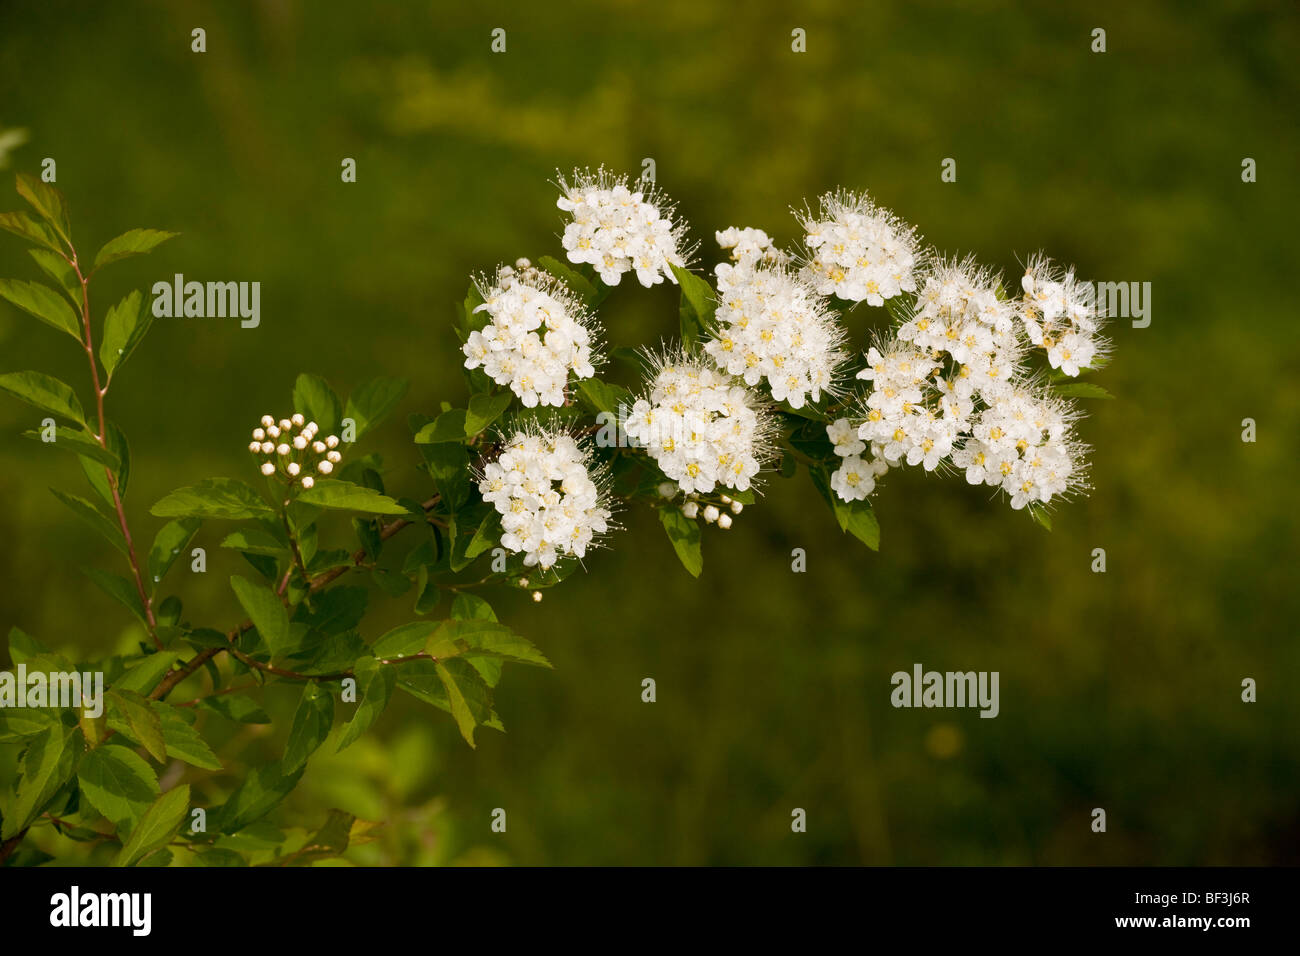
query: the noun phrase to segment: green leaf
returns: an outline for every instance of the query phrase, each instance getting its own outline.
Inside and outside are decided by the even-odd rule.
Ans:
[[[17,178],[17,191],[54,230],[65,241],[70,242],[70,226],[66,202],[60,191],[30,174],[18,173]]]
[[[129,610],[142,623],[147,623],[144,607],[133,583],[121,576],[93,568],[83,568],[83,572],[106,594],[116,600]]]
[[[58,236],[48,226],[24,212],[12,212],[8,213],[0,213],[0,228],[56,252],[61,252]]]
[[[396,684],[396,675],[392,666],[379,663],[374,657],[366,656],[358,659],[353,667],[358,697],[357,708],[341,734],[337,750],[341,752],[373,725],[386,708]]]
[[[237,529],[220,542],[220,547],[227,548],[253,554],[260,554],[275,557],[287,551],[291,546],[267,530],[259,527],[248,527]]]
[[[473,488],[467,447],[460,444],[441,443],[423,449],[429,472],[434,480],[443,505],[452,511],[457,510],[469,499]]]
[[[1072,383],[1060,384],[1051,386],[1052,391],[1059,396],[1077,398],[1114,399],[1115,396],[1100,386],[1086,382],[1070,382]]]
[[[344,415],[355,422],[355,437],[359,440],[361,436],[371,430],[395,408],[408,391],[409,383],[406,379],[381,376],[359,385],[348,398]]]
[[[880,532],[879,525],[870,502],[865,499],[846,503],[831,489],[826,468],[821,466],[809,467],[809,472],[818,491],[829,504],[841,530],[850,533],[874,550],[879,550]]]
[[[298,376],[293,391],[293,402],[295,410],[307,416],[310,421],[315,421],[324,435],[336,433],[341,416],[341,403],[324,379],[318,376],[303,373]]]
[[[451,442],[462,442],[466,438],[468,415],[467,409],[452,409],[438,416],[436,420],[424,426],[415,434],[414,441],[418,444],[429,444]]]
[[[190,789],[188,785],[180,785],[163,794],[148,807],[114,861],[116,866],[130,866],[156,850],[167,845],[179,831],[189,811]]]
[[[156,760],[161,763],[166,759],[166,747],[162,730],[161,719],[148,700],[136,692],[113,687],[108,693],[109,707],[121,715],[129,730],[129,735],[138,743]]]
[[[477,657],[490,657],[551,668],[551,663],[533,644],[504,625],[486,619],[444,620],[430,636],[424,649],[432,656],[441,660],[457,657],[469,659]]]
[[[140,291],[134,290],[110,309],[105,319],[99,356],[110,380],[115,372],[129,357],[142,340],[152,323],[152,314]]]
[[[142,817],[160,793],[156,775],[146,762],[130,749],[110,742],[89,751],[81,760],[77,773],[81,793],[99,813],[119,827],[131,826]]]
[[[9,631],[8,638],[9,654],[14,664],[22,663],[30,660],[35,657],[52,654],[51,649],[42,642],[14,626]]]
[[[632,401],[630,392],[625,388],[592,378],[578,382],[579,394],[594,412],[604,412],[617,415],[620,405],[630,409]]]
[[[118,461],[118,466],[113,469],[117,484],[119,497],[125,498],[130,474],[130,450],[125,437],[119,428],[110,421],[106,423],[105,443],[108,450]],[[115,501],[105,468],[91,458],[80,456],[79,463],[88,480],[104,502],[107,507],[115,509]]]
[[[65,450],[107,466],[116,471],[120,466],[120,461],[114,453],[102,447],[89,432],[81,428],[55,425],[54,430],[54,440],[46,441],[45,429],[33,429],[23,432],[22,436],[39,442],[45,445]]]
[[[50,488],[51,493],[83,521],[99,533],[124,555],[128,554],[128,548],[119,526],[111,520],[94,505],[85,499]]]
[[[0,279],[0,296],[50,326],[68,334],[80,342],[82,338],[78,320],[75,311],[56,290],[42,283],[13,279]]]
[[[29,254],[41,269],[54,280],[72,303],[75,312],[79,315],[82,304],[82,286],[76,272],[62,254],[44,249],[29,249]],[[81,331],[79,326],[76,334],[80,339]]]
[[[300,849],[276,858],[262,865],[269,866],[304,866],[320,860],[338,857],[347,850],[352,829],[357,817],[353,815],[337,809],[331,809],[328,814],[326,823],[315,833],[311,835]]]
[[[506,411],[514,396],[510,391],[494,394],[479,394],[471,397],[464,427],[465,437],[471,437],[482,432]]]
[[[320,508],[352,511],[369,514],[394,515],[404,515],[408,513],[406,508],[393,499],[369,488],[339,479],[320,480],[311,488],[302,492],[297,500]]]
[[[332,695],[317,682],[308,682],[305,686],[290,729],[283,762],[284,773],[292,773],[305,766],[308,759],[327,737],[332,725],[334,703]]]
[[[282,653],[289,646],[290,632],[288,613],[280,599],[269,587],[249,581],[236,575],[231,577],[231,585],[239,601],[274,657]]]
[[[548,256],[542,256],[538,261],[539,267],[563,283],[589,307],[593,304],[599,294],[597,289],[590,281],[566,264]]]
[[[159,702],[152,702],[155,710],[159,713],[161,728],[166,750],[166,754],[169,758],[178,759],[197,767],[212,770],[222,770],[224,766],[195,728],[185,721],[173,707]]]
[[[274,514],[271,508],[250,486],[237,480],[225,478],[209,478],[193,486],[177,489],[155,503],[150,512],[157,517],[241,520]]]
[[[24,753],[16,791],[6,809],[0,834],[0,839],[7,840],[23,831],[34,821],[70,778],[76,765],[77,748],[73,742],[76,731],[56,722],[32,740]]]
[[[0,743],[14,743],[36,736],[57,725],[59,721],[52,710],[7,707],[0,710]]]
[[[458,592],[454,598],[450,613],[451,619],[459,621],[482,621],[497,622],[498,619],[490,604],[480,596],[467,592]]]
[[[187,546],[202,522],[196,518],[183,518],[169,521],[160,529],[155,537],[147,558],[147,568],[151,593],[155,591],[183,549]]]
[[[254,773],[249,775],[221,809],[217,817],[217,828],[224,833],[233,833],[264,816],[277,806],[297,784],[303,774],[302,770],[286,775],[278,764],[272,763],[263,766]]]
[[[679,508],[665,507],[659,509],[659,517],[678,557],[685,568],[693,577],[698,577],[702,571],[703,563],[700,530],[697,521],[686,517]]]
[[[147,253],[178,234],[161,230],[137,228],[118,236],[107,243],[100,249],[95,258],[93,268],[97,270],[107,264],[133,256]]]
[[[85,422],[81,405],[72,388],[56,378],[33,371],[23,371],[0,375],[0,390],[34,407],[68,419],[84,426]]]
[[[439,626],[439,622],[425,621],[417,621],[394,628],[383,635],[371,645],[371,652],[376,658],[383,659],[406,657],[422,652],[429,638]]]
[[[706,280],[682,267],[672,266],[672,270],[681,289],[682,296],[679,312],[682,342],[689,349],[694,349],[712,323],[717,303],[712,289]]]
[[[144,656],[141,660],[111,682],[114,688],[133,691],[146,695],[154,689],[179,656],[173,651],[160,651]]]
[[[475,747],[474,734],[476,727],[492,718],[490,693],[480,674],[466,662],[452,660],[436,663],[436,673],[446,691],[451,713],[463,737],[471,747]]]

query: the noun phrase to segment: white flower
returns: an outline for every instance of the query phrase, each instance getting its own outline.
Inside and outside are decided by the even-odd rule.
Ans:
[[[260,422],[263,428],[269,428],[275,424],[275,419],[269,415],[265,415],[261,417]]]
[[[314,478],[311,476],[304,476],[301,480],[301,484],[304,489],[310,489],[314,484]]]
[[[738,501],[732,501],[730,504],[730,509],[732,513],[738,515],[742,513],[744,506],[742,502]]]
[[[778,250],[766,232],[756,228],[734,226],[715,233],[716,242],[723,250],[731,250],[732,265],[724,264],[714,268],[718,274],[736,267],[748,268],[760,263],[777,263],[785,261],[786,256]]]
[[[327,475],[331,473],[333,469],[333,463],[328,460],[322,460],[317,463],[317,471],[323,475]]]
[[[686,493],[710,493],[717,485],[744,491],[772,452],[773,422],[755,394],[696,355],[679,350],[653,359],[657,367],[652,376],[648,396],[636,401],[624,424],[627,435],[645,447],[662,471]]]
[[[300,413],[295,413],[290,419],[292,426],[297,427],[303,426],[305,422],[304,416]]]
[[[646,288],[667,280],[676,283],[671,266],[685,267],[690,250],[684,248],[685,224],[673,221],[674,208],[652,187],[643,187],[639,182],[634,192],[625,176],[613,176],[602,168],[595,173],[579,170],[574,172],[572,185],[561,175],[558,183],[563,194],[557,201],[557,207],[573,215],[561,239],[570,262],[591,264],[606,285],[617,285],[625,272],[634,271],[639,282]]]
[[[866,447],[865,443],[858,438],[858,429],[846,418],[840,418],[828,425],[826,430],[829,439],[834,446],[834,453],[841,457],[848,457],[860,454]]]
[[[915,274],[919,263],[918,240],[914,230],[885,209],[876,206],[865,193],[839,192],[822,195],[818,214],[807,211],[798,216],[805,232],[804,242],[809,252],[806,268],[818,293],[856,302],[865,300],[871,305],[879,306],[901,292],[913,292],[916,288]]]
[[[692,519],[696,518],[699,512],[699,506],[697,501],[689,500],[682,505],[682,511],[685,517]]]
[[[483,367],[485,373],[499,385],[508,385],[525,407],[563,406],[570,373],[578,380],[594,376],[594,363],[600,360],[592,349],[592,335],[596,328],[595,319],[563,283],[540,271],[530,269],[518,274],[510,267],[501,267],[493,279],[477,282],[484,301],[474,312],[487,312],[490,322],[482,329],[471,332],[462,348],[465,368]]]
[[[717,520],[718,527],[723,530],[729,529],[732,525],[732,519],[730,515],[723,513],[718,515]]]
[[[837,370],[846,357],[842,347],[846,337],[835,316],[811,285],[800,275],[781,265],[760,264],[752,266],[718,266],[718,304],[715,314],[719,332],[702,347],[721,369],[753,386],[765,380],[774,400],[798,409],[808,401],[819,401],[823,391],[831,392]]]
[[[287,471],[290,476],[298,476],[300,469],[300,465],[296,462],[290,462],[286,468]]]
[[[249,451],[253,453],[258,453],[261,449],[261,444],[256,441],[252,441],[249,446]]]
[[[703,513],[704,520],[708,523],[713,523],[719,519],[719,509],[715,506],[710,504],[705,507]]]
[[[1073,269],[1063,270],[1044,257],[1035,255],[1030,261],[1022,281],[1024,294],[1019,304],[1025,331],[1031,343],[1045,350],[1051,367],[1060,369],[1072,378],[1082,370],[1093,367],[1109,352],[1109,342],[1097,334],[1105,321],[1105,315],[1098,307],[1094,286],[1076,279]]]
[[[855,454],[844,458],[839,467],[830,477],[830,486],[840,499],[849,502],[865,499],[874,491],[877,478],[889,470],[889,465],[884,459],[874,458],[866,460]]]
[[[1046,505],[1055,497],[1086,489],[1086,447],[1073,438],[1073,427],[1079,415],[1073,404],[1031,384],[1017,384],[1007,396],[995,401],[978,415],[970,435],[953,455],[954,464],[964,469],[968,483],[999,487],[1009,495],[1012,508],[1019,509],[1029,504]]]
[[[321,442],[311,443],[311,437],[316,427],[314,423],[306,423],[303,415],[295,414],[277,424],[257,429],[254,434],[261,431],[267,440],[250,442],[249,451],[263,456],[267,459],[259,464],[260,473],[269,477],[278,473],[292,485],[302,474],[301,483],[303,488],[311,487],[314,481],[304,475],[314,469],[321,474],[329,474],[342,458],[339,452],[330,452],[326,458],[326,446]],[[279,437],[279,442],[272,441],[270,437]]]
[[[263,475],[269,477],[275,473],[275,466],[270,462],[266,462],[261,465],[260,470]]]
[[[604,472],[592,467],[586,450],[569,434],[536,429],[516,432],[495,461],[485,464],[478,485],[481,496],[500,513],[503,529],[501,545],[510,551],[524,554],[524,566],[549,568],[566,555],[582,558],[597,536],[608,532],[610,515]]]

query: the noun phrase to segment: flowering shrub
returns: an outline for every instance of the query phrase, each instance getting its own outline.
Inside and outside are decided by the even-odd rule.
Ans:
[[[1046,506],[1086,486],[1086,448],[1076,438],[1078,396],[1106,397],[1100,388],[1068,381],[1104,363],[1103,319],[1087,286],[1043,258],[1033,258],[1015,295],[991,269],[924,250],[914,230],[863,195],[838,191],[799,215],[804,248],[783,251],[758,227],[722,229],[714,285],[690,270],[686,227],[663,196],[601,170],[560,179],[564,259],[518,260],[472,282],[454,318],[469,392],[465,405],[407,419],[424,476],[410,488],[390,491],[379,456],[364,451],[364,438],[402,402],[407,383],[384,377],[360,385],[343,402],[319,376],[300,375],[285,417],[266,414],[245,434],[251,461],[239,478],[207,478],[169,493],[148,510],[163,522],[146,550],[128,518],[129,449],[124,434],[105,414],[113,383],[150,328],[152,312],[141,292],[131,292],[94,322],[90,282],[116,260],[150,251],[174,234],[137,228],[111,241],[87,262],[75,248],[63,195],[22,174],[17,189],[33,210],[0,215],[0,226],[32,244],[31,256],[54,283],[2,279],[0,296],[78,342],[89,371],[90,414],[72,386],[35,370],[0,374],[0,389],[48,415],[28,436],[76,455],[91,485],[90,497],[55,494],[123,555],[125,576],[92,570],[91,578],[135,618],[142,638],[137,652],[77,663],[15,627],[9,654],[28,673],[103,675],[104,701],[45,699],[16,709],[0,695],[0,742],[21,745],[20,775],[1,803],[0,860],[17,854],[32,828],[47,828],[121,864],[300,862],[341,853],[371,827],[337,811],[319,832],[256,827],[298,783],[311,756],[328,740],[342,750],[374,725],[397,689],[449,714],[471,747],[479,727],[502,729],[492,698],[504,665],[551,666],[539,649],[503,623],[478,591],[522,588],[538,600],[611,536],[620,507],[653,507],[685,569],[701,574],[703,529],[727,530],[762,488],[807,471],[840,528],[876,549],[880,533],[870,502],[893,468],[918,467],[1001,489],[1011,505],[1046,523]],[[627,274],[645,288],[668,281],[680,287],[680,341],[630,355],[644,377],[637,394],[603,379],[599,306]],[[223,547],[239,552],[252,570],[229,579],[242,621],[216,629],[190,622],[167,577],[202,522],[224,525]],[[198,710],[227,721],[266,722],[255,698],[269,682],[302,687],[281,758],[238,778],[200,732]],[[887,309],[887,323],[862,356],[848,345],[841,312],[862,303]],[[372,634],[365,617],[374,596],[411,602],[413,621],[383,634]],[[352,541],[339,540],[335,512],[350,517]],[[209,772],[191,780],[180,764]]]

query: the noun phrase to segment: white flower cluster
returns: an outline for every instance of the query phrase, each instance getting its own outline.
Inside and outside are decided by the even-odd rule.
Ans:
[[[753,386],[765,379],[774,401],[788,401],[792,408],[802,408],[806,401],[819,401],[822,392],[831,390],[836,371],[846,357],[842,347],[845,337],[833,313],[804,277],[776,261],[768,237],[760,230],[733,228],[717,235],[720,245],[735,247],[736,265],[722,264],[716,267],[718,302],[715,318],[720,327],[715,337],[702,346],[719,368]]]
[[[998,486],[1009,495],[1011,507],[1018,510],[1029,504],[1046,504],[1055,496],[1086,488],[1083,460],[1087,448],[1073,439],[1072,432],[1076,415],[1071,405],[1027,384],[1017,384],[1005,395],[997,398],[975,418],[971,435],[953,455],[954,464],[964,469],[968,483]]]
[[[560,176],[559,184],[563,194],[556,202],[559,208],[572,214],[573,220],[565,226],[562,243],[570,262],[591,264],[606,285],[618,285],[624,272],[634,271],[640,283],[647,288],[666,280],[677,283],[670,266],[684,267],[688,251],[684,249],[685,225],[673,221],[674,208],[651,187],[631,189],[626,176],[612,176],[602,168],[596,173],[575,170],[573,184]]]
[[[474,312],[487,312],[490,320],[483,329],[471,332],[462,348],[466,369],[482,366],[486,374],[499,385],[508,385],[525,407],[563,405],[570,372],[578,379],[592,378],[598,356],[593,353],[592,336],[596,326],[592,316],[566,285],[520,259],[516,269],[503,265],[492,279],[478,282],[484,301]]]
[[[965,470],[968,482],[999,486],[1010,495],[1013,508],[1048,503],[1052,497],[1084,487],[1083,447],[1072,438],[1073,407],[1025,379],[1022,313],[1017,304],[1000,298],[997,276],[967,261],[939,263],[926,279],[910,317],[899,326],[894,338],[868,351],[868,367],[857,376],[872,382],[864,419],[855,435],[871,445],[871,468],[907,463],[933,471],[948,460]],[[827,431],[840,454],[855,451],[838,423]],[[833,486],[841,498],[852,500],[846,477]]]
[[[483,499],[494,506],[501,517],[503,532],[500,544],[511,552],[524,553],[524,565],[549,569],[563,556],[584,557],[596,536],[607,532],[611,515],[601,473],[590,468],[587,454],[573,437],[563,432],[517,431],[496,460],[485,465],[478,487]]]
[[[772,452],[772,421],[753,393],[731,377],[713,368],[699,357],[681,351],[659,358],[648,397],[638,400],[625,420],[626,435],[645,446],[666,476],[675,481],[684,493],[709,493],[718,485],[741,491],[749,489],[752,480]]]
[[[914,230],[888,211],[875,205],[866,194],[840,191],[821,196],[819,213],[805,212],[800,218],[809,255],[806,267],[818,292],[854,302],[866,301],[877,307],[902,292],[914,292],[916,287],[915,273],[919,264],[918,241]]]
[[[1097,334],[1105,319],[1097,307],[1094,286],[1076,279],[1072,269],[1063,271],[1041,256],[1032,258],[1022,279],[1023,296],[1021,308],[1025,331],[1032,343],[1045,350],[1051,367],[1060,369],[1072,378],[1079,375],[1081,370],[1092,367],[1098,358],[1104,356],[1109,346]]]
[[[830,479],[831,489],[844,501],[864,500],[874,491],[877,479],[889,470],[889,463],[881,457],[862,458],[861,453],[866,450],[866,444],[858,438],[858,429],[846,418],[840,418],[827,426],[827,434],[834,447],[835,454],[843,459]]]
[[[263,415],[259,427],[253,430],[249,451],[266,459],[260,466],[261,473],[268,477],[279,474],[292,482],[298,481],[304,489],[311,488],[314,483],[313,471],[321,475],[329,475],[341,461],[341,453],[337,450],[340,443],[338,436],[331,435],[322,440],[317,438],[319,427],[315,422],[308,422],[302,414],[295,414],[278,422],[270,415]]]

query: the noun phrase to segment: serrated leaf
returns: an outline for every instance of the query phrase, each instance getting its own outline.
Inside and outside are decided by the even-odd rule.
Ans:
[[[155,537],[147,559],[147,567],[151,592],[155,591],[181,552],[186,547],[201,524],[199,518],[183,518],[169,521],[160,529]]]
[[[323,742],[331,729],[334,709],[333,696],[317,682],[309,682],[305,685],[291,725],[283,761],[283,772],[291,774],[305,766],[308,759]]]
[[[303,373],[298,376],[293,389],[293,402],[295,410],[307,416],[309,420],[316,422],[323,434],[328,435],[337,431],[341,415],[341,404],[338,398],[325,380],[319,376]]]
[[[107,264],[136,255],[146,254],[164,242],[178,235],[178,233],[152,229],[136,228],[116,237],[104,245],[97,254],[94,261],[93,269],[97,270]]]
[[[166,749],[159,715],[151,706],[149,701],[137,692],[116,688],[108,691],[109,704],[119,712],[129,729],[129,735],[138,743],[156,760],[161,763],[166,759]]]
[[[34,407],[68,419],[84,426],[85,422],[83,410],[72,388],[56,378],[33,371],[23,371],[0,375],[0,390]]]
[[[374,724],[388,704],[396,683],[396,675],[392,666],[382,664],[372,656],[358,658],[353,667],[358,699],[356,710],[341,734],[337,750],[342,751],[357,739]]]
[[[0,710],[0,743],[13,743],[37,736],[59,723],[54,711],[38,709],[6,707]]]
[[[439,622],[427,621],[418,621],[392,628],[371,645],[371,652],[377,659],[388,659],[410,656],[422,652],[429,638],[439,626]]]
[[[0,829],[0,840],[7,840],[26,829],[39,815],[73,774],[77,754],[73,742],[75,731],[58,722],[32,739],[24,753],[16,791],[5,810],[3,825]]]
[[[686,517],[679,508],[664,507],[659,509],[660,520],[681,563],[692,576],[698,577],[702,571],[703,563],[700,530],[697,521]]]
[[[290,625],[287,611],[280,599],[269,587],[249,581],[235,574],[229,579],[239,601],[274,657],[281,654],[288,648],[290,641]]]
[[[76,314],[67,301],[54,289],[42,283],[15,279],[0,279],[0,297],[52,327],[68,334],[82,342],[81,331]]]
[[[590,281],[564,263],[549,256],[541,256],[538,261],[539,267],[563,283],[589,307],[595,302],[599,295],[598,290]]]
[[[188,785],[180,785],[159,796],[148,808],[132,830],[129,838],[123,846],[115,861],[115,866],[130,866],[162,847],[166,846],[179,831],[189,811],[190,789]]]
[[[56,233],[42,222],[23,212],[0,213],[0,228],[52,251],[58,252],[62,251]]]
[[[175,651],[159,651],[145,656],[112,681],[112,687],[120,689],[129,690],[146,695],[153,690],[179,656]]]
[[[679,313],[682,342],[689,349],[694,349],[712,323],[716,308],[716,302],[713,291],[708,282],[694,273],[682,267],[672,266],[672,271],[681,289],[681,298]]]
[[[76,271],[62,254],[45,249],[29,249],[29,254],[45,274],[53,279],[71,302],[75,313],[80,314],[82,303],[82,287]],[[81,331],[79,326],[76,334],[80,337]]]
[[[393,499],[367,487],[338,479],[319,480],[312,488],[303,490],[296,501],[327,509],[352,511],[369,514],[392,515],[404,515],[408,513],[406,508]]]
[[[175,490],[154,504],[150,513],[158,517],[241,520],[274,514],[271,507],[249,486],[237,480],[225,478],[209,478],[196,485]]]
[[[128,553],[127,545],[119,527],[94,505],[85,499],[50,488],[51,493],[83,521],[94,529],[124,555]]]
[[[217,828],[223,833],[233,833],[264,816],[277,806],[297,784],[302,775],[302,770],[286,775],[278,764],[272,763],[263,766],[248,776],[222,807],[217,817]]]
[[[134,290],[110,309],[105,319],[99,356],[110,380],[115,372],[129,357],[144,337],[152,323],[152,314],[139,290]]]
[[[10,629],[8,636],[8,645],[10,657],[14,664],[23,663],[39,656],[53,654],[52,650],[42,642],[15,626]]]
[[[580,381],[578,385],[578,393],[593,411],[618,415],[620,405],[630,409],[632,401],[630,392],[625,388],[593,378]]]
[[[468,420],[468,411],[464,409],[452,409],[441,414],[432,422],[425,425],[417,431],[413,440],[418,444],[431,444],[451,442],[463,442],[466,437],[466,424]]]
[[[451,712],[463,737],[471,747],[475,747],[474,732],[478,725],[490,719],[492,715],[489,690],[482,678],[467,662],[453,660],[436,664],[436,673],[446,692]]]
[[[464,431],[466,437],[471,437],[482,432],[504,413],[511,403],[514,396],[510,391],[493,394],[479,394],[471,397],[465,420]]]
[[[23,437],[37,441],[44,445],[68,451],[109,467],[116,471],[120,466],[120,462],[116,455],[101,446],[90,433],[81,428],[55,425],[54,430],[54,441],[47,441],[43,429],[31,429],[22,433]]]
[[[60,191],[30,174],[18,173],[16,179],[16,188],[20,196],[32,205],[35,210],[64,241],[70,241],[70,226],[66,201]]]
[[[507,626],[486,619],[444,620],[429,637],[424,650],[433,657],[442,660],[457,657],[469,659],[482,656],[491,657],[550,668],[552,664],[533,644],[515,633]]]
[[[81,793],[99,813],[119,827],[131,826],[143,816],[160,792],[156,774],[143,759],[126,747],[116,745],[111,741],[88,752],[78,765],[77,776]]]
[[[106,594],[122,604],[142,623],[147,623],[144,607],[133,583],[121,576],[95,568],[83,568],[83,572]]]
[[[271,720],[268,714],[251,698],[243,694],[206,697],[200,702],[200,706],[219,714],[228,719],[239,723],[260,724],[270,724]]]
[[[406,379],[380,376],[358,386],[349,397],[345,409],[344,416],[353,420],[355,424],[355,437],[359,440],[361,436],[371,430],[394,409],[408,391],[409,383]]]

